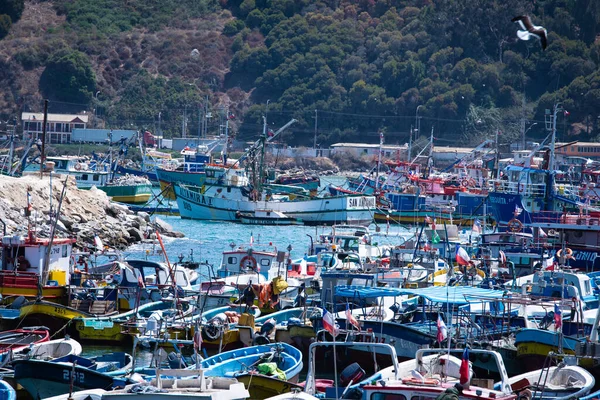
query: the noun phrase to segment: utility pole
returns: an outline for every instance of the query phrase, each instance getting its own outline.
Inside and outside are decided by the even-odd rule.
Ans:
[[[161,137],[162,136],[161,125],[161,112],[159,112],[158,115],[158,133]]]
[[[318,120],[318,112],[315,108],[315,119],[314,132],[314,136],[313,149],[316,149],[317,141]]]
[[[202,104],[198,104],[198,138],[199,140],[202,136]]]
[[[41,156],[40,154],[40,178],[44,177],[43,176],[43,169],[44,171],[46,157],[45,153],[45,149],[47,129],[47,117],[48,105],[48,101],[46,98],[44,101],[44,111],[42,131]]]
[[[187,107],[187,103],[184,107],[182,122],[182,138],[186,138],[186,131]]]

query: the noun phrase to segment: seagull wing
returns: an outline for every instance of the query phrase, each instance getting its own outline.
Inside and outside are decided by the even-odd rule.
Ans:
[[[519,22],[523,24],[525,28],[525,29],[530,30],[533,28],[533,25],[529,16],[525,15],[523,15],[521,16],[513,17],[512,22]]]
[[[524,30],[518,30],[517,32],[517,36],[519,39],[527,41],[528,40],[531,38],[531,34],[528,31]]]

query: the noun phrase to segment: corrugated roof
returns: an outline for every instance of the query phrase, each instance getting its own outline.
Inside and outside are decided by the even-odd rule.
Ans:
[[[379,148],[379,144],[354,143],[335,143],[337,144],[333,144],[329,147],[339,147],[360,148]],[[382,149],[403,149],[407,148],[407,145],[384,145],[383,144]]]
[[[64,123],[67,122],[74,122],[89,123],[89,114],[54,114],[48,113],[48,122],[60,122]],[[43,113],[23,112],[21,116],[21,121],[43,121],[44,116]]]

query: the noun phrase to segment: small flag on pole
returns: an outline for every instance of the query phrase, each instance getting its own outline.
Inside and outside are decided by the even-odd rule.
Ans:
[[[339,330],[335,322],[333,315],[323,308],[323,317],[322,317],[324,329],[328,331],[332,336],[336,337],[339,331]]]
[[[438,314],[437,325],[437,341],[438,343],[442,343],[447,337],[447,327],[440,314]]]
[[[464,385],[469,382],[470,369],[469,362],[469,351],[467,347],[464,350],[461,363],[459,370],[460,376],[460,382],[463,386]]]
[[[456,256],[456,260],[459,265],[469,265],[470,261],[470,258],[468,254],[465,249],[460,246],[457,245]]]
[[[349,323],[355,327],[360,331],[361,329],[361,327],[359,323],[352,313],[349,307],[349,303],[347,301],[346,308],[346,318]]]

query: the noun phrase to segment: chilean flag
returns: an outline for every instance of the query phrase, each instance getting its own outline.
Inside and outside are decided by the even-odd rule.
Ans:
[[[555,329],[557,330],[561,328],[562,326],[562,312],[558,304],[555,304],[554,309],[554,319]]]
[[[331,333],[333,337],[337,336],[338,332],[338,328],[335,322],[333,315],[323,308],[323,318],[322,316],[323,325],[324,329]]]
[[[464,385],[468,382],[469,382],[469,374],[470,370],[469,365],[469,351],[466,347],[463,353],[461,364],[459,369],[460,377],[460,382],[463,386]]]
[[[439,314],[438,313],[437,326],[437,342],[441,344],[447,337],[447,328],[443,320]]]
[[[468,254],[465,249],[460,246],[457,245],[456,254],[456,260],[459,265],[469,265],[470,259],[469,255]]]

